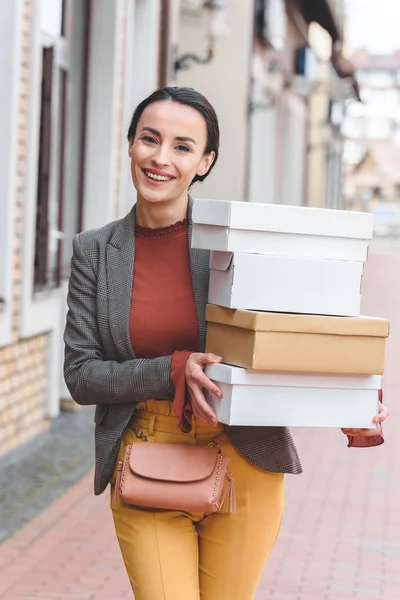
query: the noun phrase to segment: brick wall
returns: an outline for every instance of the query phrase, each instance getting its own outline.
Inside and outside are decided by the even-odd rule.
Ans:
[[[20,79],[18,121],[17,166],[15,200],[15,244],[13,278],[13,344],[0,350],[0,455],[18,446],[49,426],[46,417],[47,401],[47,335],[42,335],[29,339],[21,340],[19,334],[22,252],[23,222],[23,205],[26,183],[27,132],[28,120],[29,90],[30,24],[31,20],[32,0],[25,0],[23,12],[22,52],[20,68]]]

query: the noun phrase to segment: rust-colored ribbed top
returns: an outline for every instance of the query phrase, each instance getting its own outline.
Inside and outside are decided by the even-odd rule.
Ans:
[[[188,222],[184,220],[168,227],[157,229],[152,229],[136,226],[135,261],[130,318],[130,331],[133,350],[138,358],[152,358],[171,355],[176,351],[187,350],[194,352],[198,351],[198,326],[191,277],[187,234]]]

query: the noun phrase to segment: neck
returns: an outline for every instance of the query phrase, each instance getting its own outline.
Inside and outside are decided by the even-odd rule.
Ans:
[[[185,219],[187,215],[188,197],[187,194],[180,201],[153,203],[148,202],[138,196],[136,207],[136,221],[139,226],[153,229],[167,227]]]

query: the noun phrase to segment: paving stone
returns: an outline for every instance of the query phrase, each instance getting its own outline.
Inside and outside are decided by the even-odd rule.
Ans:
[[[25,523],[29,521],[49,505],[91,470],[94,461],[93,422],[93,407],[83,407],[80,411],[64,412],[54,420],[50,429],[21,447],[0,458],[0,542],[10,536]]]

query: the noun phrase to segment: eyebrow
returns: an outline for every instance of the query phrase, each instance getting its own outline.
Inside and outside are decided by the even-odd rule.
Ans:
[[[178,136],[174,138],[176,141],[187,142],[191,142],[195,144],[196,146],[196,141],[192,138],[184,136]],[[161,137],[161,133],[157,130],[151,127],[146,126],[142,128],[142,131],[148,131],[159,137]]]

